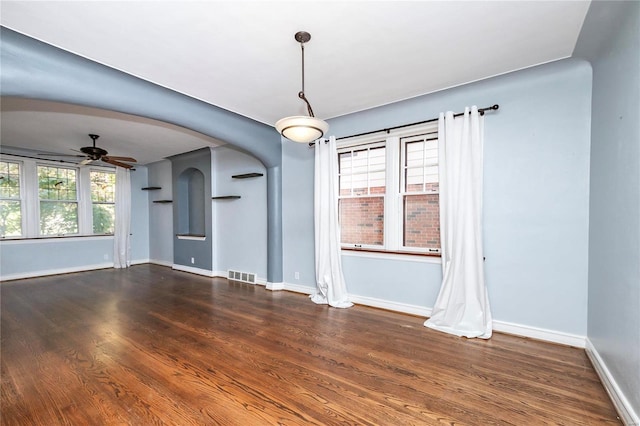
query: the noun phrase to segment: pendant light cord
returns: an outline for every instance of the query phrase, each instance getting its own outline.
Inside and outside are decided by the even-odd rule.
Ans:
[[[304,73],[305,68],[304,55],[304,42],[300,42],[302,55],[302,89],[299,93],[298,95],[300,99],[301,99],[306,103],[308,112],[310,117],[315,117],[311,106],[309,101],[307,99],[304,92],[305,72]]]

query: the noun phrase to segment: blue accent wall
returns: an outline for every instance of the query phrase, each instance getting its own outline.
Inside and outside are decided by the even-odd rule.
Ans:
[[[213,242],[215,237],[212,232],[211,187],[211,152],[209,148],[202,149],[170,157],[172,165],[173,187],[173,232],[174,236],[173,245],[174,250],[172,263],[208,271],[213,271]],[[194,218],[202,219],[204,225],[203,234],[207,237],[204,241],[180,239],[175,235],[190,233],[191,227],[190,220]],[[204,186],[200,188],[193,188],[194,181],[191,177],[201,175],[203,179],[198,181]],[[201,209],[197,213],[190,210],[195,208]],[[199,195],[201,199],[189,199]]]

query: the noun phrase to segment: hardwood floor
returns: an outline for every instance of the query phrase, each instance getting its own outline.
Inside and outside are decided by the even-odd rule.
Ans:
[[[262,287],[207,278],[152,265],[139,265],[126,270],[111,269],[10,282],[1,284],[1,424],[6,425],[72,425],[149,424],[200,425],[350,424],[383,425],[421,424],[516,425],[553,424],[576,425],[620,424],[615,411],[583,350],[496,333],[490,341],[461,339],[424,328],[422,318],[359,306],[344,310],[315,305],[304,295],[286,292],[269,292]]]

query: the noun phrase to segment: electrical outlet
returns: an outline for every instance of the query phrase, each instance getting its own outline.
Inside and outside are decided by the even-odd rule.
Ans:
[[[105,259],[103,260],[108,260],[109,258],[108,254],[104,254],[103,258]]]
[[[191,264],[194,264],[195,262],[194,257],[191,257]]]
[[[297,280],[301,279],[300,278],[300,276],[299,272],[295,272],[294,274],[294,278]]]

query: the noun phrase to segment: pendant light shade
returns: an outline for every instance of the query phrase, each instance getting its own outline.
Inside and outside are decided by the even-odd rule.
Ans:
[[[304,43],[309,41],[311,37],[309,33],[302,31],[295,34],[295,39],[301,44],[302,60],[302,90],[298,93],[298,97],[306,103],[309,116],[292,116],[281,119],[275,124],[277,131],[286,138],[292,141],[302,143],[308,143],[320,138],[328,131],[329,125],[325,121],[315,118],[312,108],[304,93]]]
[[[306,143],[311,142],[322,137],[328,130],[329,126],[326,122],[313,117],[305,116],[291,116],[279,120],[275,126],[279,133],[286,138],[295,142]]]

